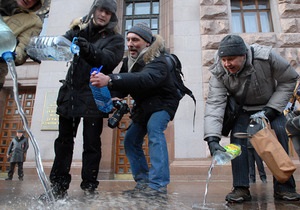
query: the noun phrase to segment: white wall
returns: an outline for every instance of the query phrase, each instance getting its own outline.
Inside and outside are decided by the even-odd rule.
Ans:
[[[185,83],[193,92],[197,101],[195,132],[193,132],[193,122],[194,104],[192,100],[189,96],[186,96],[181,100],[180,105],[176,114],[174,123],[175,127],[175,158],[193,158],[206,157],[206,142],[203,141],[203,114],[204,110],[202,88],[201,54],[200,23],[200,0],[187,0],[182,3],[182,0],[174,0],[173,16],[174,18],[174,53],[180,57],[183,66],[183,70],[185,77]]]

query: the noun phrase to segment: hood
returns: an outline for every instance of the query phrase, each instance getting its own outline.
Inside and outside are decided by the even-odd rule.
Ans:
[[[111,12],[112,12],[112,16],[110,22],[106,28],[113,29],[117,26],[118,20],[116,14],[117,9],[117,5],[116,0],[95,0],[92,5],[88,15],[84,18],[84,23],[86,23],[90,21],[93,17],[94,11],[95,13],[96,8],[103,8]]]
[[[146,64],[150,62],[156,58],[154,57],[159,57],[161,54],[165,52],[165,44],[163,38],[159,35],[153,35],[154,40],[150,46],[149,47],[146,53],[144,54],[143,59]]]

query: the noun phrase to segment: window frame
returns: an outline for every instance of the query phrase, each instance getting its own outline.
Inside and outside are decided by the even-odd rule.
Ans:
[[[272,18],[272,14],[270,0],[266,0],[266,8],[259,8],[259,6],[260,0],[252,0],[253,4],[256,7],[252,9],[244,9],[244,5],[242,4],[246,1],[240,0],[230,0],[231,20],[231,28],[232,32],[237,33],[265,33],[274,32],[274,27]],[[247,14],[248,13],[255,13],[256,20],[255,25],[256,23],[257,30],[254,32],[247,32],[246,29],[245,14]],[[234,21],[233,18],[233,14],[240,14],[240,20],[241,26],[240,26],[241,31],[233,31],[233,25]],[[263,30],[261,16],[262,13],[266,13],[267,15],[269,25],[268,26],[268,31],[264,32]],[[233,2],[238,3],[239,7],[239,9],[234,9],[232,8],[232,4]]]

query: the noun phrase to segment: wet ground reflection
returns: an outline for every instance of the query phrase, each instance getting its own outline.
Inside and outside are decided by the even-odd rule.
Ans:
[[[168,196],[166,200],[162,199],[148,198],[143,197],[139,198],[133,198],[127,194],[123,194],[123,191],[131,189],[136,185],[133,181],[109,180],[101,180],[98,188],[99,194],[94,197],[85,196],[79,186],[81,181],[77,178],[72,180],[70,188],[68,191],[68,199],[58,201],[53,204],[43,203],[37,199],[44,191],[37,175],[26,175],[23,182],[15,179],[12,181],[6,181],[0,177],[0,210],[10,210],[14,209],[23,210],[191,210],[195,209],[210,210],[296,210],[300,209],[300,201],[296,202],[287,202],[274,200],[273,195],[273,183],[269,179],[267,184],[258,183],[251,185],[250,189],[252,197],[252,201],[239,204],[227,204],[224,199],[227,193],[231,190],[232,184],[229,176],[223,176],[223,179],[213,179],[209,186],[205,207],[203,205],[203,196],[205,191],[206,177],[200,180],[173,180],[168,187]],[[300,193],[300,180],[296,176],[297,190]]]

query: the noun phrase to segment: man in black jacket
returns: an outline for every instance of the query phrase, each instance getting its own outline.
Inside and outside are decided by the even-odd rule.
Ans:
[[[71,179],[70,171],[74,146],[74,141],[81,118],[83,118],[83,142],[82,165],[82,178],[81,187],[87,195],[95,193],[99,183],[97,180],[101,156],[101,140],[100,136],[103,128],[103,117],[108,115],[99,111],[95,102],[89,85],[90,71],[93,67],[98,67],[103,66],[102,71],[105,75],[112,72],[122,59],[124,51],[124,39],[116,30],[118,20],[116,16],[117,5],[115,0],[98,0],[94,2],[88,15],[77,23],[72,23],[72,29],[66,32],[65,37],[72,41],[74,37],[78,37],[77,44],[80,48],[79,56],[75,55],[72,63],[67,73],[66,79],[59,91],[57,102],[58,107],[56,112],[59,116],[59,134],[54,144],[55,150],[55,156],[50,176],[54,197],[58,199],[66,197]]]
[[[134,179],[137,183],[135,189],[131,191],[134,196],[142,195],[145,196],[165,196],[170,179],[167,144],[164,133],[169,121],[173,119],[179,103],[179,99],[176,93],[176,88],[172,80],[164,53],[164,43],[162,39],[159,35],[153,36],[149,27],[143,23],[139,23],[132,27],[127,34],[128,57],[124,59],[123,65],[119,74],[112,74],[108,75],[102,74],[91,74],[91,80],[92,84],[98,87],[107,86],[111,90],[124,92],[123,96],[130,94],[135,102],[131,117],[132,122],[127,131],[124,142],[125,151],[130,163],[132,173]],[[148,135],[149,154],[151,165],[149,169],[142,147],[144,138],[147,133]]]

